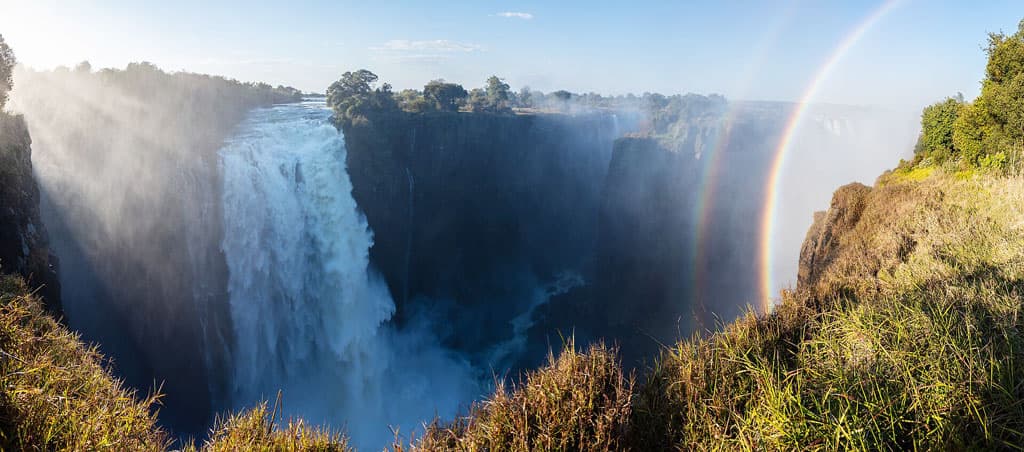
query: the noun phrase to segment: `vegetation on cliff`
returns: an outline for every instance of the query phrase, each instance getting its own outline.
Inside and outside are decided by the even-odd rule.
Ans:
[[[683,133],[680,129],[698,118],[722,116],[728,103],[723,96],[690,94],[665,96],[657,93],[644,93],[640,96],[634,95],[605,96],[595,93],[578,94],[563,90],[546,93],[524,87],[517,93],[501,78],[493,75],[487,79],[484,87],[467,90],[461,85],[440,79],[429,81],[422,90],[408,89],[395,93],[389,83],[378,83],[378,76],[369,70],[362,69],[352,72],[347,72],[327,89],[327,104],[335,113],[335,122],[342,126],[366,122],[378,117],[399,113],[420,114],[434,112],[466,112],[499,114],[547,112],[552,113],[571,113],[601,110],[638,111],[645,113],[647,120],[643,131],[648,134],[676,137]]]

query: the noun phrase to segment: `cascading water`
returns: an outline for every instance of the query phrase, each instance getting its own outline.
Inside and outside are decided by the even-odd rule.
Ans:
[[[238,135],[220,151],[223,180],[224,251],[229,271],[228,291],[235,339],[235,353],[230,398],[235,407],[249,406],[262,399],[272,399],[281,389],[286,412],[347,430],[356,444],[378,447],[393,438],[389,425],[408,431],[437,416],[450,417],[463,404],[479,394],[478,378],[468,364],[441,348],[425,327],[412,326],[399,333],[387,323],[396,308],[386,287],[370,267],[368,253],[373,237],[351,194],[352,186],[345,168],[345,146],[341,135],[329,122],[330,112],[320,103],[302,103],[259,110],[250,115]]]

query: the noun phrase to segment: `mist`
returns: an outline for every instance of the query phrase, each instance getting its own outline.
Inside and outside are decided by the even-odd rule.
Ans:
[[[296,90],[188,73],[169,74],[143,62],[121,70],[18,71],[10,108],[25,115],[33,140],[33,161],[42,196],[42,212],[60,268],[66,322],[113,359],[114,372],[143,393],[159,385],[166,396],[160,419],[178,436],[203,436],[216,415],[282,396],[284,413],[345,430],[358,445],[376,447],[392,440],[391,426],[406,436],[434,418],[452,419],[502,380],[513,382],[573,335],[580,345],[601,339],[619,346],[624,366],[640,369],[674,340],[713,331],[760,302],[762,229],[769,168],[796,106],[792,103],[735,101],[717,95],[627,96],[519,91],[517,113],[393,113],[340,132],[323,102],[299,102]],[[796,130],[781,180],[773,261],[776,290],[795,281],[798,252],[815,211],[826,209],[833,189],[853,181],[866,182],[908,155],[917,133],[917,115],[863,107],[817,105]]]

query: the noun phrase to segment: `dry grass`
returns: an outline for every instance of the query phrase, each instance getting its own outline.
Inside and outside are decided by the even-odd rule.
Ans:
[[[616,357],[616,350],[600,344],[592,345],[585,353],[578,352],[570,339],[557,358],[552,354],[546,367],[527,374],[519,385],[508,391],[501,385],[489,399],[474,406],[468,415],[446,425],[436,423],[428,428],[426,434],[412,449],[425,451],[444,450],[477,451],[506,450],[567,450],[590,451],[617,450],[624,447],[630,417],[633,379],[624,375]],[[402,446],[396,444],[396,450],[403,450]]]
[[[339,434],[324,428],[309,426],[300,419],[289,419],[285,428],[278,428],[275,421],[282,421],[277,416],[277,409],[269,410],[266,402],[244,413],[233,415],[218,421],[202,450],[211,452],[256,451],[274,452],[281,451],[338,452],[351,451],[346,438]],[[185,450],[196,450],[193,446]]]
[[[168,436],[156,426],[156,408],[159,396],[153,395],[139,399],[134,392],[127,390],[103,368],[103,357],[93,348],[84,346],[75,335],[69,332],[44,313],[40,301],[28,293],[23,283],[17,277],[1,276],[0,281],[0,407],[0,450],[147,450],[162,449],[169,445]]]
[[[836,221],[828,258],[814,280],[796,292],[784,294],[784,302],[767,318],[744,317],[706,340],[683,343],[665,354],[636,399],[632,445],[638,449],[859,449],[864,450],[1014,448],[1024,447],[1024,338],[1020,335],[1024,258],[1024,181],[986,176],[963,181],[940,173],[922,178],[884,178],[874,189],[856,196],[840,192],[833,207],[858,213]]]

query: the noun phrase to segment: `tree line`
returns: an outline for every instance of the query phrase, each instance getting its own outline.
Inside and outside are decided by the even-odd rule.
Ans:
[[[346,72],[327,89],[327,103],[334,111],[336,121],[340,124],[364,121],[373,116],[390,113],[466,112],[500,114],[512,114],[516,111],[530,111],[570,113],[590,111],[595,109],[618,110],[632,110],[645,113],[647,118],[646,131],[655,134],[670,133],[676,125],[701,116],[722,114],[728,103],[723,96],[714,94],[707,96],[692,94],[666,96],[661,94],[645,92],[641,95],[630,94],[614,96],[605,96],[595,93],[574,93],[564,90],[545,93],[526,86],[515,92],[504,79],[493,75],[486,80],[483,87],[468,90],[461,85],[440,79],[429,81],[422,90],[410,89],[395,92],[389,83],[379,81],[379,77],[369,70],[361,69],[356,71]]]
[[[1015,34],[990,33],[986,51],[988,59],[980,95],[971,102],[966,102],[961,93],[929,106],[923,110],[921,120],[922,131],[916,146],[913,164],[949,164],[963,166],[1002,169],[1019,168],[1024,150],[1024,19]]]

